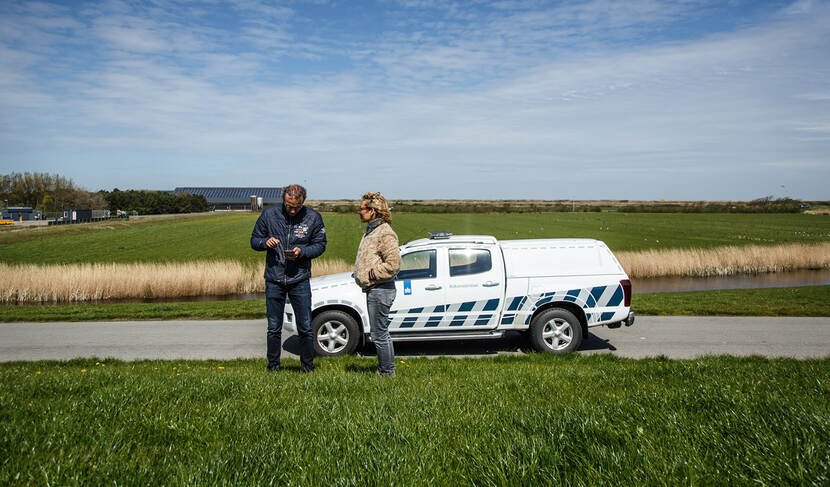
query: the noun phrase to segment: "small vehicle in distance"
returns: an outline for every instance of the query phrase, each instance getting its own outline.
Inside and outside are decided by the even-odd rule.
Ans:
[[[509,330],[527,331],[532,348],[541,352],[562,353],[578,349],[592,326],[615,328],[633,325],[634,314],[630,307],[632,290],[629,278],[605,242],[591,239],[537,239],[500,241],[491,236],[464,235],[454,236],[446,232],[433,232],[429,238],[412,241],[400,247],[402,264],[395,281],[397,295],[390,311],[390,331],[393,341],[417,341],[500,338]],[[371,337],[365,295],[355,283],[350,272],[312,279],[312,324],[316,353],[323,356],[350,354]],[[285,329],[296,334],[293,309],[287,304],[285,311]]]

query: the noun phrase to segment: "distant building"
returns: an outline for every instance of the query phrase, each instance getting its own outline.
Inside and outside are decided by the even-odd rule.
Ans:
[[[42,212],[31,207],[9,207],[0,213],[2,215],[2,219],[10,219],[15,221],[19,221],[22,219],[23,221],[38,220],[42,220]]]
[[[186,193],[197,195],[203,195],[206,199],[211,209],[218,210],[251,210],[252,196],[261,199],[261,207],[277,204],[282,201],[282,188],[268,187],[264,188],[248,187],[178,187],[173,191],[176,195]]]
[[[63,221],[91,221],[109,218],[111,214],[110,210],[75,209],[70,209],[68,210],[64,210],[60,219]]]

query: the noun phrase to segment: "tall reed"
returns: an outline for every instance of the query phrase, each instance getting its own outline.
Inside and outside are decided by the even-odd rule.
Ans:
[[[257,266],[248,266],[239,261],[201,261],[185,263],[94,263],[38,266],[29,264],[9,265],[0,263],[0,303],[44,303],[75,302],[138,298],[169,298],[242,294],[264,291],[264,264]],[[351,268],[342,260],[323,260],[314,262],[313,269],[315,276],[347,271]]]
[[[761,273],[778,272],[802,269],[821,269],[830,267],[830,242],[815,244],[806,244],[796,243],[771,246],[728,246],[706,249],[653,249],[641,251],[624,251],[616,252],[619,261],[631,278],[642,278],[673,276],[692,276],[696,277],[721,276],[748,273]]]
[[[48,303],[93,301],[117,299],[166,298],[244,294],[264,291],[264,264],[251,266],[232,260],[179,263],[99,263],[58,265],[0,264],[0,303]],[[630,277],[639,278],[670,276],[719,276],[746,273],[780,272],[789,270],[830,268],[830,242],[818,244],[785,244],[773,246],[731,246],[708,249],[676,249],[616,252],[618,258]],[[318,276],[349,271],[352,267],[342,259],[316,260],[313,265],[314,276]]]

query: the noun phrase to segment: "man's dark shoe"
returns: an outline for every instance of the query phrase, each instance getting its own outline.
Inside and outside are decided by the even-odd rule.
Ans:
[[[281,369],[278,367],[277,367],[268,366],[267,369],[268,372],[277,372]]]

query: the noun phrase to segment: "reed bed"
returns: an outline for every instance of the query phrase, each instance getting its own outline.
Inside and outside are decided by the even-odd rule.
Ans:
[[[700,277],[721,276],[740,274],[782,272],[801,269],[825,269],[830,267],[830,242],[815,244],[790,243],[771,246],[727,246],[705,249],[653,249],[638,251],[626,251],[616,252],[618,259],[631,278],[645,278],[675,276]]]
[[[253,266],[230,260],[181,263],[107,263],[48,265],[21,264],[17,265],[0,264],[0,303],[7,304],[87,302],[117,299],[168,298],[232,295],[264,292],[264,264]],[[348,271],[351,267],[342,260],[322,260],[314,263],[313,270],[316,276]]]
[[[232,260],[179,263],[94,263],[46,265],[24,264],[10,265],[0,263],[0,303],[5,304],[86,302],[119,299],[169,298],[233,295],[264,292],[264,264],[252,265]],[[729,246],[706,249],[676,249],[632,251],[622,251],[615,253],[630,277],[637,278],[676,276],[704,277],[752,273],[782,272],[799,269],[817,269],[830,268],[830,242],[816,244],[784,244],[772,246]],[[349,271],[352,266],[340,259],[314,261],[313,276],[319,276]]]

